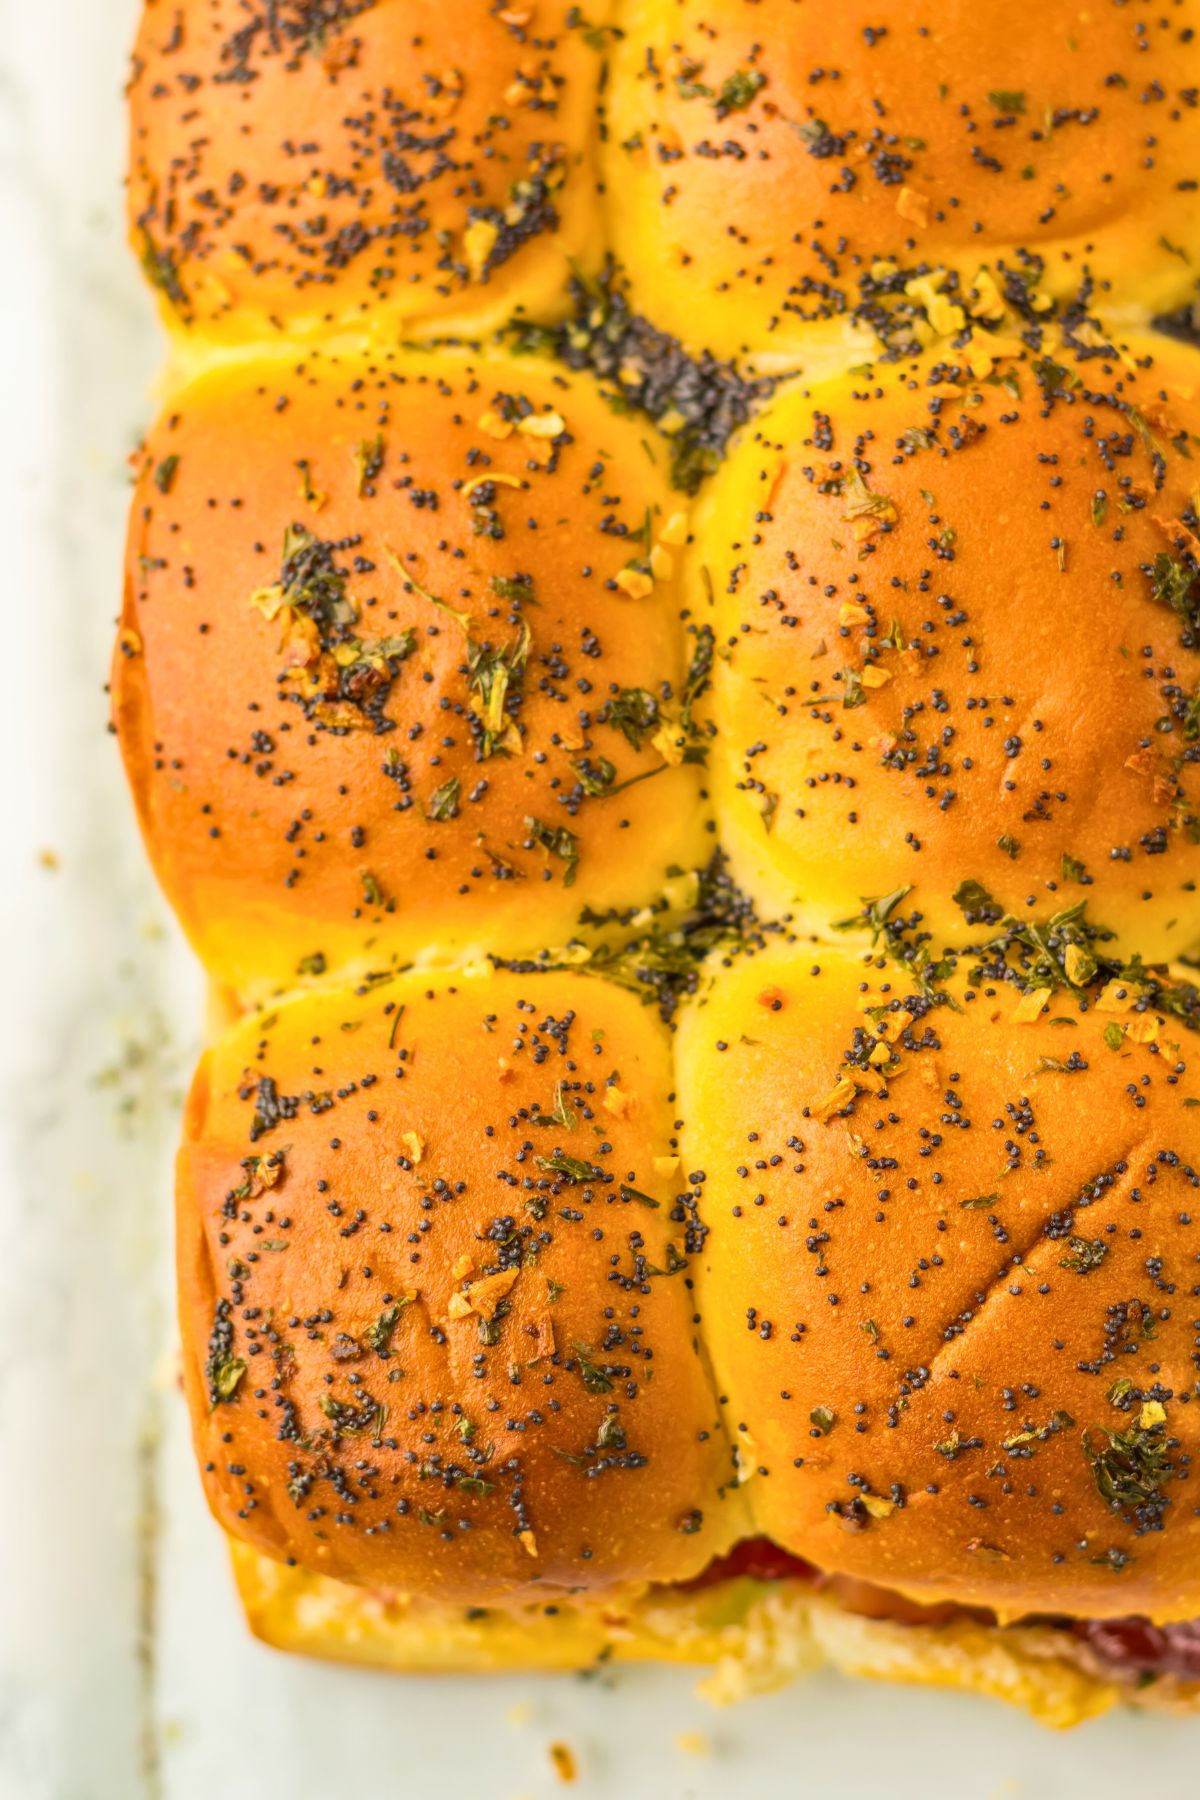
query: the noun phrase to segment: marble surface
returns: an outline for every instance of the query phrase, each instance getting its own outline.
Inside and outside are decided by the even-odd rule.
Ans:
[[[332,1792],[410,1799],[479,1790],[509,1800],[558,1792],[546,1746],[562,1737],[580,1757],[580,1800],[712,1800],[745,1792],[761,1800],[883,1792],[899,1800],[1063,1800],[1082,1793],[1145,1791],[1168,1800],[1196,1794],[1200,1725],[1117,1716],[1059,1738],[995,1704],[818,1679],[721,1715],[694,1698],[690,1674],[650,1669],[600,1679],[398,1680],[283,1660],[248,1640],[234,1601],[221,1545],[200,1501],[175,1374],[170,1277],[170,1162],[180,1097],[199,1031],[201,983],[147,875],[106,724],[104,682],[117,590],[128,454],[147,415],[158,346],[148,307],[120,240],[121,86],[135,0],[0,0],[0,396],[0,542],[4,547],[6,673],[0,728],[4,797],[0,905],[6,956],[0,1042],[0,1800],[247,1800],[268,1790],[302,1797]],[[701,1732],[711,1753],[686,1755],[676,1739]]]

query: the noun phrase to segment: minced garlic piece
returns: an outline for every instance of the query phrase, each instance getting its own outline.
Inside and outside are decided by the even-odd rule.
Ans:
[[[830,1093],[820,1102],[810,1107],[811,1115],[826,1122],[837,1111],[853,1099],[857,1091],[855,1083],[844,1076],[840,1076]]]
[[[282,587],[279,583],[254,590],[249,597],[250,604],[256,607],[268,621],[273,621],[283,607],[287,604]]]
[[[1064,968],[1069,980],[1075,985],[1084,987],[1095,971],[1095,960],[1088,952],[1077,945],[1069,944],[1064,955]]]
[[[901,217],[923,228],[928,224],[931,204],[928,196],[922,194],[906,185],[901,185],[897,197],[897,210]]]
[[[1118,1014],[1130,1011],[1140,997],[1140,991],[1134,984],[1119,978],[1114,978],[1106,983],[1098,996],[1093,1002],[1093,1009],[1098,1012]]]
[[[521,480],[514,476],[498,472],[491,472],[484,475],[476,477],[464,485],[462,492],[464,497],[469,498],[477,489],[490,483],[519,489],[522,485]]]
[[[431,79],[437,83],[437,91],[426,99],[426,108],[431,116],[440,119],[448,118],[457,110],[465,91],[465,80],[462,72],[454,68],[446,68]]]
[[[483,219],[476,219],[469,224],[464,232],[463,243],[464,253],[472,279],[479,280],[483,278],[488,260],[499,238],[499,229],[494,222]]]
[[[941,336],[952,335],[963,329],[966,322],[966,315],[961,305],[954,302],[936,288],[933,278],[926,276],[913,278],[905,284],[905,294],[924,306],[932,329]],[[928,222],[922,218],[921,223]]]
[[[552,439],[564,434],[567,424],[558,412],[551,413],[530,415],[520,420],[517,429],[525,435],[543,439]]]
[[[450,1318],[463,1318],[474,1312],[490,1321],[495,1317],[500,1303],[511,1291],[520,1273],[519,1267],[499,1271],[492,1275],[466,1281],[451,1294],[448,1309]]]
[[[666,763],[672,766],[678,766],[683,762],[687,744],[686,734],[677,726],[668,721],[664,723],[654,735],[651,741],[654,748]]]
[[[654,582],[650,575],[633,566],[628,566],[619,571],[615,579],[617,588],[635,600],[646,598],[653,590]]]

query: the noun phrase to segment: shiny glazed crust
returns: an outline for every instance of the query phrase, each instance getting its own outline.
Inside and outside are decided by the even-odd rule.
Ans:
[[[568,23],[566,0],[541,0],[530,8],[470,0],[449,15],[438,0],[293,0],[269,7],[235,0],[146,0],[130,86],[129,231],[170,330],[191,333],[212,348],[256,336],[287,345],[302,336],[348,330],[380,339],[497,325],[522,308],[541,314],[560,302],[569,265],[595,262],[597,204],[593,148],[600,57]],[[608,8],[602,0],[588,14],[602,25]]]
[[[612,237],[640,304],[668,329],[721,354],[812,360],[853,351],[903,295],[906,281],[945,266],[972,306],[1001,286],[1030,280],[1057,297],[1094,284],[1101,311],[1168,311],[1195,291],[1187,256],[1200,216],[1195,180],[1200,134],[1195,98],[1200,59],[1191,2],[1046,6],[1042,0],[899,0],[881,7],[864,0],[632,0],[621,11],[622,38],[614,50],[604,165]]]
[[[150,857],[219,997],[186,1115],[177,1206],[184,1377],[203,1477],[255,1630],[278,1645],[397,1668],[582,1667],[599,1655],[714,1660],[725,1698],[815,1664],[1000,1693],[1064,1724],[1135,1694],[1073,1631],[1030,1618],[1187,1620],[1200,1613],[1196,1435],[1197,994],[1178,960],[1199,942],[1200,356],[1195,348],[1200,74],[1195,0],[1071,6],[629,0],[437,6],[430,0],[147,0],[131,78],[130,228],[172,345],[160,416],[137,456],[113,713]],[[769,1538],[831,1579],[690,1583],[745,1537]],[[854,1583],[887,1591],[873,1617],[847,1599]],[[1194,1687],[1164,1677],[1153,1696],[1191,1706]]]
[[[709,1234],[696,1271],[700,1313],[756,1530],[828,1572],[855,1576],[918,1598],[987,1607],[1008,1620],[1035,1613],[1193,1618],[1200,1609],[1200,1522],[1190,1483],[1200,1418],[1193,1400],[1194,1308],[1177,1302],[1194,1284],[1200,1071],[1187,1030],[1163,1007],[1135,1011],[1133,989],[1118,981],[1028,994],[1012,983],[1030,955],[963,957],[934,1006],[916,996],[888,957],[782,946],[722,974],[680,1028],[677,1062],[683,1153]]]
[[[570,940],[582,915],[648,905],[711,852],[687,684],[699,639],[681,621],[677,567],[686,519],[636,420],[614,416],[589,381],[535,359],[458,352],[308,353],[224,364],[177,393],[146,445],[131,519],[123,623],[114,663],[115,716],[149,848],[164,887],[214,978],[242,992],[284,987],[308,974],[392,967],[398,959],[459,957],[483,947],[518,956]]]
[[[1129,337],[1116,352],[1088,343],[1042,358],[1018,341],[933,353],[807,386],[792,384],[757,418],[706,493],[696,524],[691,582],[715,593],[714,794],[735,873],[764,909],[819,932],[858,913],[864,897],[904,883],[937,941],[962,941],[965,911],[954,898],[965,879],[987,888],[999,913],[1052,913],[1081,899],[1124,947],[1157,961],[1189,950],[1197,940],[1200,818],[1191,699],[1200,675],[1200,639],[1167,601],[1168,579],[1193,535],[1181,516],[1190,508],[1200,436],[1200,374],[1195,353],[1163,339]]]
[[[507,1602],[692,1577],[740,1535],[745,1522],[694,1326],[686,1273],[690,1220],[672,1198],[679,1187],[666,1030],[631,994],[582,975],[479,974],[400,977],[297,999],[230,1032],[202,1063],[191,1097],[179,1172],[178,1243],[185,1375],[210,1502],[223,1523],[260,1548],[346,1580],[401,1586],[463,1603]]]

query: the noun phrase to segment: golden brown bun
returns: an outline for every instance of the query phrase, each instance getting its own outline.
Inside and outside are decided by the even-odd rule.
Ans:
[[[696,521],[690,583],[698,606],[714,595],[717,652],[713,706],[719,736],[709,763],[722,834],[737,876],[768,912],[784,911],[818,933],[862,911],[862,900],[905,885],[933,936],[962,941],[965,913],[954,897],[964,880],[987,888],[1000,912],[1052,911],[1082,899],[1125,949],[1155,959],[1183,952],[1200,936],[1200,591],[1195,490],[1200,444],[1200,353],[1161,338],[1131,339],[1119,355],[1072,349],[1047,333],[1040,353],[995,343],[856,372],[811,388],[792,387],[748,430],[708,493]]]
[[[737,962],[683,1022],[676,1044],[684,1161],[708,1235],[697,1275],[703,1336],[738,1452],[755,1529],[826,1571],[851,1575],[923,1600],[986,1606],[1004,1619],[1031,1613],[1185,1619],[1200,1613],[1196,1271],[1200,1249],[1200,1064],[1192,1031],[1129,982],[1047,986],[1034,947],[1011,944],[1004,957],[964,958],[948,983],[954,1004],[922,998],[911,972],[890,960],[791,946]]]
[[[177,1184],[185,1381],[210,1506],[230,1534],[254,1628],[275,1643],[399,1667],[576,1666],[598,1655],[722,1656],[727,1691],[814,1664],[1004,1692],[1063,1724],[1128,1691],[1069,1621],[1200,1616],[1200,1241],[1199,999],[1156,965],[1200,945],[1200,352],[1149,334],[1153,316],[1196,303],[1200,224],[1200,4],[763,0],[475,0],[453,11],[430,0],[146,0],[131,84],[130,232],[172,338],[171,402],[138,458],[113,711],[151,859],[218,992],[219,1035],[193,1083]],[[712,1560],[749,1538],[809,1561],[814,1581],[734,1579]],[[769,393],[694,509],[680,500]],[[507,348],[453,346],[518,321]]]
[[[870,325],[903,289],[905,277],[948,266],[969,294],[981,268],[1060,297],[1094,281],[1102,308],[1164,311],[1196,295],[1193,247],[1198,231],[1200,16],[1193,0],[1058,5],[1039,0],[836,0],[633,0],[623,10],[608,89],[604,168],[612,241],[632,280],[636,301],[665,328],[719,353],[810,357],[848,339],[850,319]]]
[[[389,1591],[369,1591],[278,1563],[235,1540],[230,1544],[238,1588],[252,1631],[265,1642],[288,1651],[402,1672],[433,1670],[455,1672],[525,1669],[581,1670],[611,1660],[713,1664],[698,1692],[720,1706],[768,1691],[824,1666],[848,1675],[990,1695],[1022,1707],[1048,1727],[1067,1728],[1106,1711],[1119,1701],[1156,1710],[1193,1713],[1200,1698],[1200,1683],[1171,1676],[1140,1682],[1134,1670],[1123,1677],[1095,1657],[1075,1633],[1051,1623],[998,1627],[964,1614],[923,1624],[864,1614],[804,1581],[725,1580],[698,1589],[656,1588],[625,1603],[569,1602],[556,1607],[471,1611],[416,1603]]]
[[[570,262],[595,262],[597,229],[592,143],[600,58],[562,0],[506,7],[488,0],[449,9],[435,0],[292,0],[269,9],[235,0],[147,0],[132,75],[129,211],[132,238],[171,331],[212,343],[357,328],[389,343],[404,331],[483,329],[526,307],[541,312],[559,306]],[[602,30],[608,6],[599,0],[588,20]]]
[[[397,959],[494,948],[508,955],[567,942],[584,914],[650,903],[673,875],[711,854],[696,757],[705,747],[686,720],[688,666],[705,641],[681,625],[673,569],[687,526],[636,421],[615,416],[586,376],[566,375],[542,360],[415,352],[372,359],[253,360],[218,369],[180,394],[147,445],[132,516],[123,628],[115,659],[115,715],[148,846],[167,894],[213,976],[241,990],[285,985],[309,972],[391,967]]]
[[[210,1504],[224,1526],[258,1549],[337,1577],[476,1605],[690,1578],[743,1530],[726,1442],[695,1338],[688,1228],[675,1152],[667,1034],[653,1012],[619,989],[582,976],[407,976],[299,998],[236,1028],[204,1059],[192,1093],[179,1165],[178,1238],[185,1381]]]

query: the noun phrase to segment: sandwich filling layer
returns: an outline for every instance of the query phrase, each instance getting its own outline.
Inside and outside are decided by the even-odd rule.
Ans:
[[[586,1671],[621,1661],[709,1665],[699,1691],[715,1704],[731,1703],[826,1667],[847,1675],[969,1691],[1007,1700],[1054,1728],[1069,1727],[1123,1702],[1168,1711],[1193,1711],[1200,1689],[1195,1625],[1156,1627],[1141,1619],[1112,1621],[1030,1620],[1001,1626],[989,1615],[959,1606],[921,1607],[890,1591],[822,1573],[763,1538],[746,1540],[689,1582],[652,1586],[636,1596],[588,1598],[514,1607],[460,1607],[416,1599],[390,1589],[359,1587],[274,1560],[232,1538],[235,1577],[250,1625],[260,1639],[283,1650],[406,1672]]]
[[[828,1576],[765,1538],[745,1539],[685,1587],[704,1589],[732,1579],[747,1578],[761,1582],[788,1581],[809,1583],[847,1610],[866,1617],[914,1625],[935,1626],[966,1618],[1000,1629],[996,1617],[985,1610],[948,1604],[924,1606],[892,1590],[843,1576]],[[1140,1616],[1106,1619],[1076,1619],[1060,1616],[1037,1617],[1029,1623],[1071,1635],[1082,1643],[1119,1679],[1154,1678],[1166,1675],[1200,1681],[1200,1620],[1157,1625]]]

